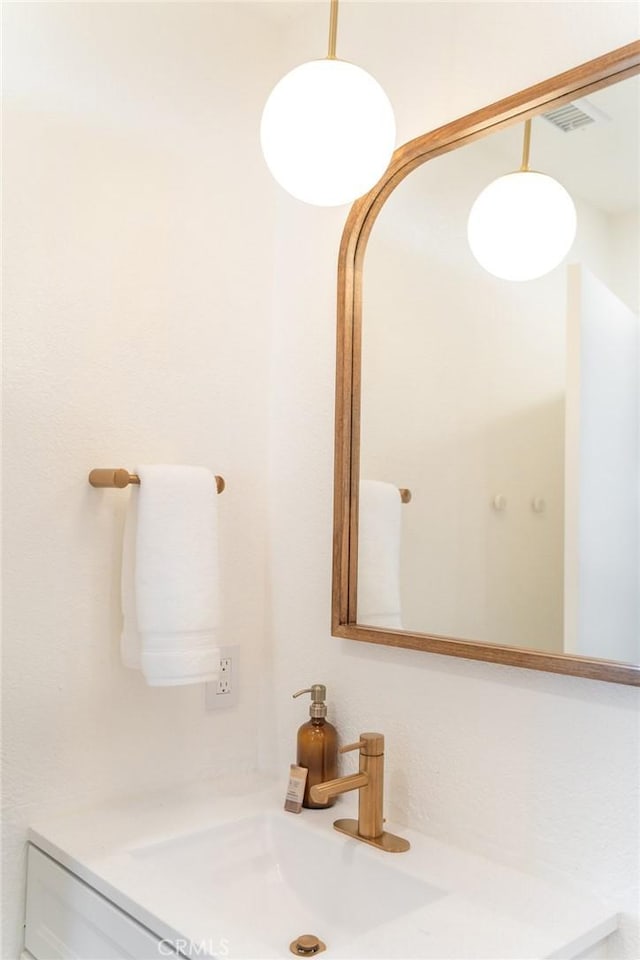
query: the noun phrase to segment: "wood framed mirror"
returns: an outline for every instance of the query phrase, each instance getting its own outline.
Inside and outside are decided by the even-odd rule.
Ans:
[[[640,686],[639,340],[637,314],[638,153],[640,42],[635,42],[419,137],[397,149],[383,179],[350,209],[339,252],[332,626],[333,636]],[[470,199],[494,177],[517,168],[524,121],[533,119],[532,166],[561,180],[578,207],[578,240],[552,278],[515,283],[490,277],[471,257],[465,231]],[[391,610],[358,610],[358,596],[382,596],[389,585]],[[371,480],[366,537],[360,495]],[[614,346],[607,339],[620,311],[623,331]],[[397,507],[387,508],[389,487],[398,489]],[[595,223],[606,224],[607,250]],[[580,236],[580,222],[591,225],[588,239]],[[560,297],[552,304],[544,299],[552,288]],[[620,400],[617,387],[624,380],[627,392]],[[595,176],[587,178],[590,155]],[[621,261],[630,265],[621,279]]]

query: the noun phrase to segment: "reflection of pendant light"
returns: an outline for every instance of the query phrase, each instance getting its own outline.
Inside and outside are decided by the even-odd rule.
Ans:
[[[383,89],[373,77],[361,68],[336,58],[338,0],[331,0],[328,58],[302,64],[283,77],[271,92],[263,112],[261,126],[261,144],[267,165],[277,182],[297,199],[320,206],[333,206],[351,202],[374,186],[387,167],[395,145],[395,121],[392,107]]]
[[[517,281],[529,280],[540,277],[554,269],[568,253],[576,234],[576,211],[571,196],[559,182],[549,176],[529,169],[531,120],[526,120],[525,127],[522,164],[520,170],[496,179],[483,190],[473,204],[468,221],[468,241],[475,258],[490,273],[502,279]]]

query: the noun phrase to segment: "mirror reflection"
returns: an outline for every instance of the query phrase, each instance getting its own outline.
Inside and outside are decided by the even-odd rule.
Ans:
[[[523,123],[504,129],[423,164],[402,181],[380,211],[369,240],[363,269],[362,388],[357,623],[538,650],[640,663],[640,573],[639,204],[639,154],[640,78],[632,77],[532,120],[530,166],[556,179],[569,192],[577,213],[577,234],[566,258],[546,275],[525,282],[500,279],[483,268],[470,250],[466,226],[473,203],[488,184],[521,165]],[[402,503],[399,488],[411,490],[410,502]]]

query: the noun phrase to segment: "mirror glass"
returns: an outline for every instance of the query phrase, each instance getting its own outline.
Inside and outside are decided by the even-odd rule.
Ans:
[[[532,120],[531,168],[553,176],[569,190],[577,209],[577,237],[566,259],[549,274],[533,281],[511,282],[492,277],[475,261],[467,242],[467,219],[473,202],[488,182],[520,167],[524,124],[516,124],[424,163],[403,180],[383,205],[370,234],[363,267],[361,431],[357,624],[633,663],[640,663],[640,572],[639,205],[639,151],[640,79],[636,75]],[[411,500],[403,504],[397,489],[409,489]]]

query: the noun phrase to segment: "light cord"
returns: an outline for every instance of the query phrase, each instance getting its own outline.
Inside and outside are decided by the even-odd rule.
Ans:
[[[338,0],[331,0],[330,9],[330,14],[329,37],[327,59],[336,60],[337,29],[338,23]]]
[[[530,146],[531,140],[531,118],[525,121],[523,145],[522,160],[520,171],[525,172],[529,171]]]

